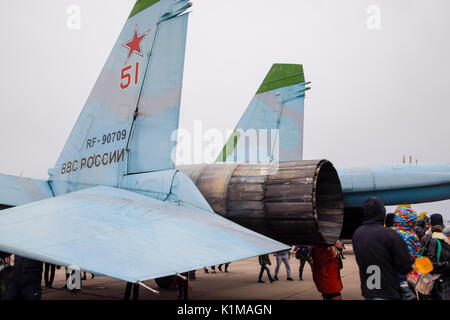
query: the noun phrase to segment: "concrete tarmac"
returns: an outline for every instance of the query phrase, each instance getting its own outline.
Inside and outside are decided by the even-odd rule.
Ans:
[[[290,263],[293,281],[288,281],[284,264],[280,265],[280,271],[278,275],[279,281],[270,283],[265,272],[263,277],[264,283],[257,283],[260,268],[257,257],[234,262],[230,264],[228,273],[218,271],[217,265],[215,273],[206,273],[202,270],[196,270],[196,280],[189,281],[190,286],[189,295],[189,300],[322,300],[321,294],[317,290],[312,279],[312,274],[308,262],[305,266],[303,274],[303,281],[299,281],[298,273],[299,261],[291,254]],[[65,283],[64,268],[57,270],[53,288],[43,288],[42,300],[122,300],[126,284],[122,281],[102,276],[91,279],[91,275],[87,274],[87,280],[82,282],[82,289],[77,292],[71,292],[62,288]],[[344,300],[362,300],[358,269],[351,245],[346,245],[344,252],[344,267],[341,271],[343,286],[342,296]],[[153,279],[144,283],[152,288],[160,290],[160,295],[156,295],[141,287],[139,300],[177,300],[177,291],[173,289],[159,289]],[[270,254],[271,264],[270,269],[273,277],[276,265],[276,258]]]

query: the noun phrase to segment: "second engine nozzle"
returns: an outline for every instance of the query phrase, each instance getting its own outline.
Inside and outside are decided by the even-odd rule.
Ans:
[[[342,227],[344,210],[341,186],[337,173],[332,164],[326,160],[315,160],[311,161],[284,162],[276,164],[223,164],[225,163],[180,166],[177,168],[189,176],[200,190],[215,212],[247,228],[287,244],[316,244],[323,239],[331,244],[338,240]]]

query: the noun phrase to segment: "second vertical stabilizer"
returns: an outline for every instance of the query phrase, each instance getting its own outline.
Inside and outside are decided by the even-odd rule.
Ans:
[[[263,163],[303,160],[303,128],[305,91],[309,89],[306,85],[302,65],[294,64],[274,64],[268,73],[233,132],[218,158],[216,162],[240,162]]]

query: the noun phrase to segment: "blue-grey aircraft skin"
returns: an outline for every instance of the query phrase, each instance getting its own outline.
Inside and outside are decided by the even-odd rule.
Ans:
[[[398,164],[355,168],[341,169],[337,169],[344,195],[344,205],[347,207],[360,207],[367,197],[378,197],[387,205],[407,204],[429,202],[444,200],[450,199],[450,164],[444,163],[426,163],[422,164]]]
[[[64,266],[74,265],[83,270],[134,282],[175,274],[221,263],[286,249],[287,246],[244,228],[216,214],[190,179],[174,168],[172,156],[175,145],[171,138],[172,132],[178,128],[180,104],[189,3],[185,0],[138,0],[126,23],[83,109],[55,166],[49,170],[49,181],[0,175],[0,205],[16,207],[0,211],[0,250]],[[360,207],[366,196],[378,196],[387,204],[426,202],[450,199],[449,164],[419,164],[338,170],[347,207]],[[302,160],[305,81],[299,81],[257,93],[236,129],[278,129],[268,154],[256,149],[258,163]],[[246,162],[249,150],[242,152],[238,140],[231,150],[222,154],[222,160]]]
[[[303,125],[305,92],[309,89],[301,78],[303,74],[303,69],[301,65],[279,64],[274,64],[269,72],[268,76],[276,72],[287,70],[298,76],[298,82],[266,91],[262,89],[254,96],[234,130],[217,161],[233,163],[264,163],[301,160],[303,156]]]
[[[277,88],[256,94],[243,114],[236,127],[234,132],[224,148],[228,150],[219,156],[218,161],[229,162],[249,162],[268,163],[274,161],[303,161],[303,132],[305,91],[309,89],[303,79],[294,84],[275,86]],[[399,164],[354,168],[337,169],[344,198],[344,207],[349,208],[361,208],[366,197],[378,197],[387,205],[430,202],[450,199],[450,164],[444,163],[436,163],[434,164]],[[245,133],[261,129],[269,131],[278,129],[268,151],[267,148],[261,148],[260,142],[244,141]],[[303,74],[303,67],[299,65],[274,64],[268,74],[277,68],[301,69],[298,73]]]
[[[138,282],[286,249],[290,247],[237,225],[214,212],[192,181],[181,172],[175,169],[172,157],[175,145],[170,136],[178,127],[188,16],[187,10],[191,4],[186,0],[138,0],[135,5],[54,167],[50,169],[48,181],[0,175],[0,205],[14,207],[0,211],[0,250],[42,261],[64,266],[75,266],[83,270],[131,282]]]

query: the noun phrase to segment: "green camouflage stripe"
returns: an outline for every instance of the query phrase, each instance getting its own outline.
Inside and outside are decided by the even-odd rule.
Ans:
[[[240,137],[240,132],[238,131],[233,131],[233,132],[224,147],[221,153],[216,160],[216,162],[226,162],[227,157],[234,151],[238,141]]]
[[[274,64],[268,73],[263,82],[259,88],[256,94],[265,92],[279,88],[299,83],[305,82],[304,74],[303,70],[303,66],[298,64]]]
[[[160,1],[161,0],[137,0],[137,1],[130,14],[129,18],[133,17],[133,16],[151,6],[156,3]]]

